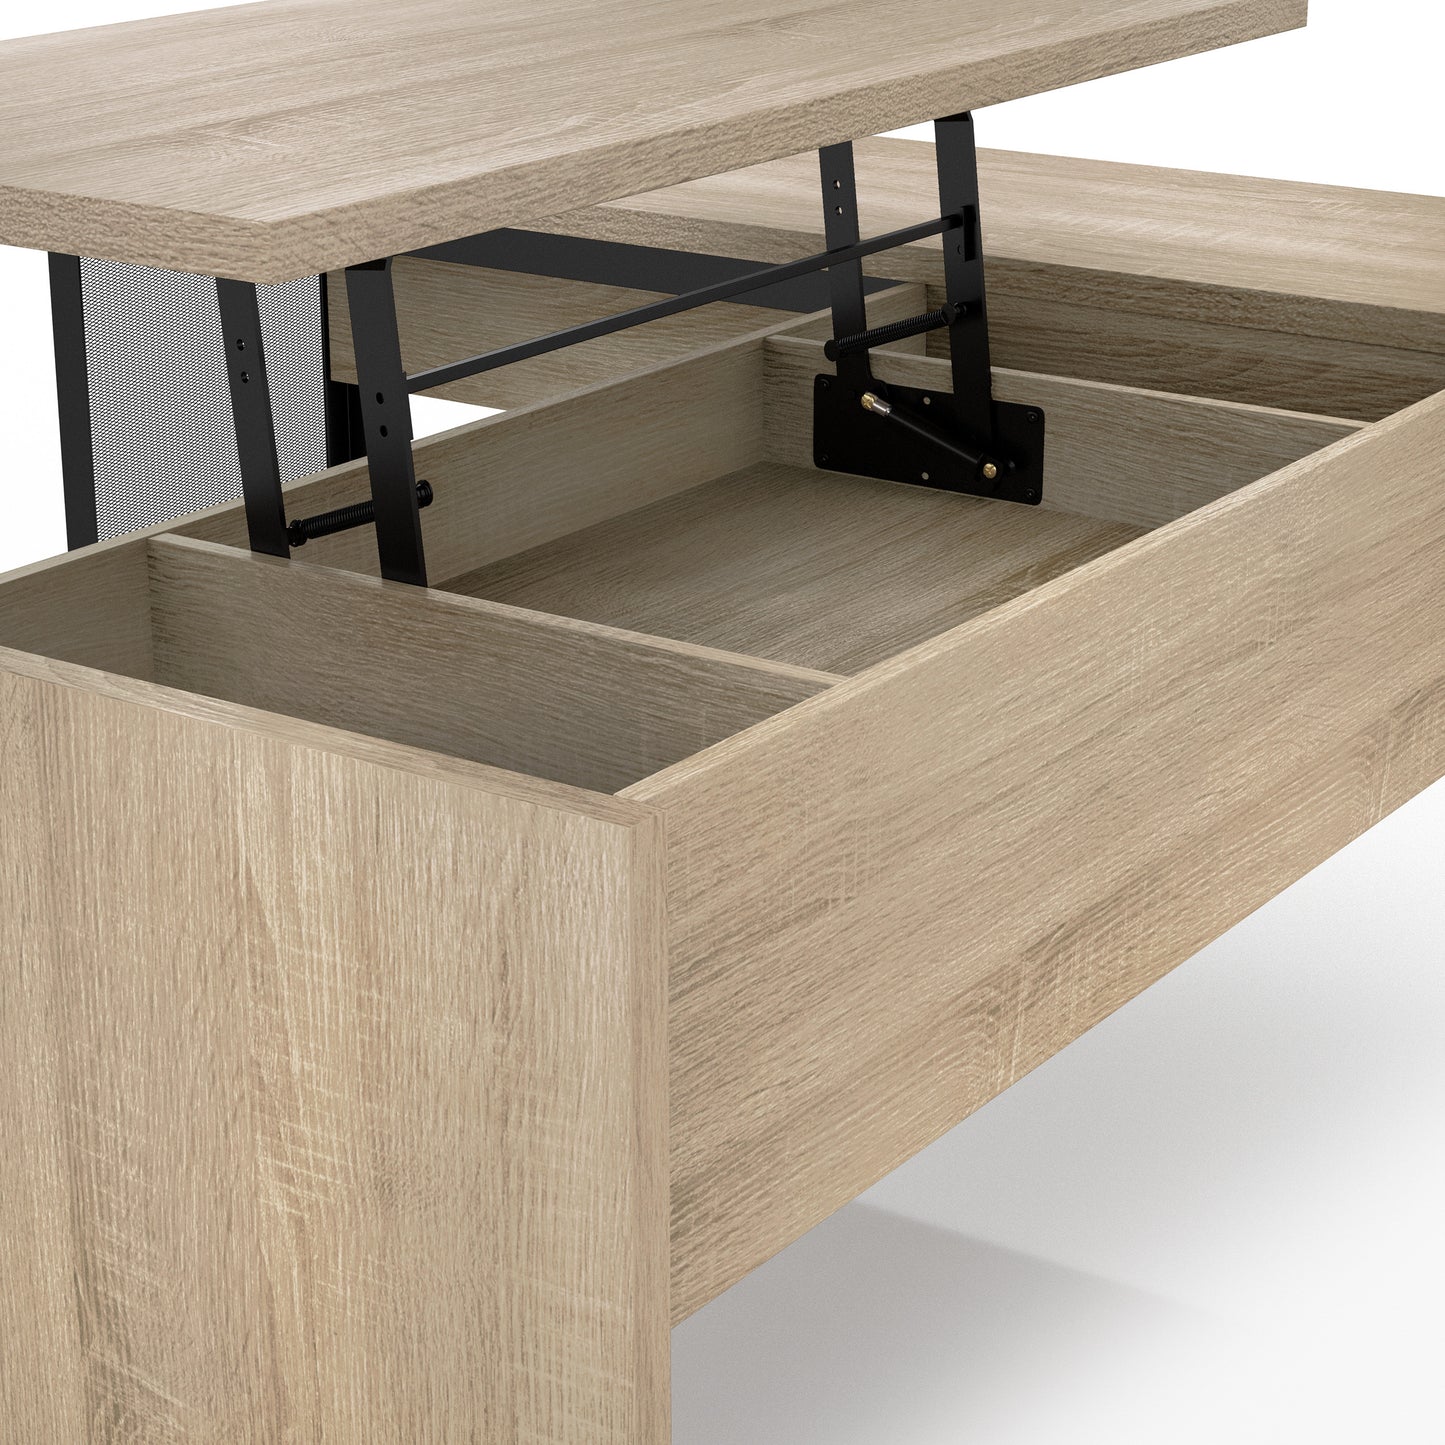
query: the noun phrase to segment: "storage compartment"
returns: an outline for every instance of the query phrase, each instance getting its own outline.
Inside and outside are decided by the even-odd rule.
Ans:
[[[161,533],[124,540],[7,584],[0,642],[268,712],[357,732],[604,793],[624,789],[870,668],[1133,542],[1155,527],[1359,430],[1357,423],[1026,373],[997,372],[997,395],[1041,406],[1049,418],[1046,503],[1038,509],[818,470],[811,465],[812,378],[825,368],[818,318],[780,319],[689,358],[434,438],[417,446],[418,469],[437,491],[424,522],[435,588],[415,589],[378,582],[368,529],[311,542],[290,564],[245,553],[243,519],[229,507]],[[915,340],[874,357],[882,379],[946,390],[949,368]],[[355,464],[292,490],[292,515],[355,499],[367,482]],[[910,285],[873,298],[874,323],[912,313],[924,292]]]

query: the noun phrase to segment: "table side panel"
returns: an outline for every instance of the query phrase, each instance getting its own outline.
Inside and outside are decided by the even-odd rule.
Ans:
[[[0,1413],[13,1440],[227,1442],[484,1440],[664,1445],[667,1435],[665,991],[658,826],[646,811],[557,806],[558,789],[504,791],[376,760],[385,744],[322,746],[187,715],[186,699],[146,706],[96,674],[37,665],[10,653],[0,674],[0,953],[7,960],[0,1015],[7,1084],[0,1096],[0,1336]]]
[[[1445,393],[1169,525],[623,793],[666,812],[671,945],[673,1315],[685,1317],[1445,771],[1445,591]]]

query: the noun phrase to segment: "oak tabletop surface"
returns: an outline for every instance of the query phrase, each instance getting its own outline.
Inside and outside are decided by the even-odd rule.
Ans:
[[[1303,25],[1308,0],[727,0],[487,0],[269,0],[253,4],[11,41],[0,48],[0,242],[261,281],[277,281],[472,234]]]

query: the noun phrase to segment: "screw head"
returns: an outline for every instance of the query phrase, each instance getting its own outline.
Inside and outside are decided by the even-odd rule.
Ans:
[[[986,462],[982,469],[982,474],[985,479],[991,481],[995,480],[998,476],[998,466],[992,462]]]
[[[931,405],[932,398],[929,396],[924,396],[922,399],[922,403],[925,407]]]
[[[825,377],[820,379],[819,384],[821,390],[827,390],[830,385],[830,379]]]
[[[1036,491],[1029,489],[1023,493],[1023,499],[1027,502],[1032,502],[1036,500]]]
[[[930,473],[924,470],[921,474],[921,480],[926,483],[930,481]]]
[[[1031,424],[1037,424],[1041,418],[1040,412],[1036,410],[1031,409],[1026,412],[1026,421]]]

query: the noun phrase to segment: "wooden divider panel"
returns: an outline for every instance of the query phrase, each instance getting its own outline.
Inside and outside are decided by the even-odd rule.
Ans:
[[[150,543],[158,681],[177,687],[602,792],[612,792],[823,690],[837,677],[492,603],[246,553],[192,540],[159,538]]]

